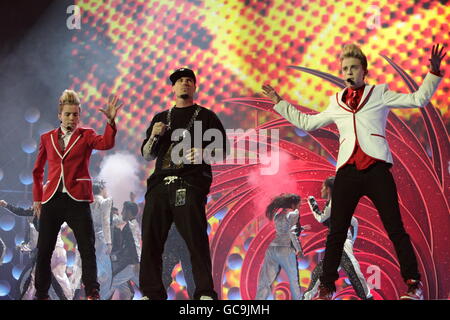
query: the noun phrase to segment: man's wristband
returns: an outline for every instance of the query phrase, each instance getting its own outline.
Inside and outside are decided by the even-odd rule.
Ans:
[[[442,77],[442,73],[440,71],[436,72],[432,70],[430,70],[430,73],[436,76],[441,77]]]

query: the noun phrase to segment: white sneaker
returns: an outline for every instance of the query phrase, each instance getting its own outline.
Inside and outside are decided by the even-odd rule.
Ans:
[[[141,300],[150,300],[149,297],[145,296],[144,296],[139,299]]]
[[[213,300],[213,298],[209,296],[202,296],[201,295],[200,300]]]

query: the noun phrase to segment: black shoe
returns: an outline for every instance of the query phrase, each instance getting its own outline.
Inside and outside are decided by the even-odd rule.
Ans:
[[[90,293],[87,297],[87,300],[100,300],[99,290],[97,289],[92,289]]]

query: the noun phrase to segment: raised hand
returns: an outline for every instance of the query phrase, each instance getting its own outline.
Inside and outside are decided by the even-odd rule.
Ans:
[[[273,103],[277,104],[278,102],[282,100],[282,99],[275,90],[274,88],[267,84],[266,84],[262,86],[263,94],[270,98],[271,99]]]
[[[429,59],[430,63],[430,70],[434,73],[440,74],[440,66],[443,59],[446,55],[446,52],[443,52],[443,51],[445,47],[443,45],[439,51],[439,44],[436,45],[433,45],[432,50],[431,58]]]
[[[167,128],[167,125],[162,122],[156,122],[153,127],[151,135],[151,137],[158,136],[162,136],[165,132]]]
[[[38,201],[35,201],[33,204],[33,211],[35,216],[39,219],[40,217],[42,205],[42,202]]]
[[[123,107],[123,103],[119,105],[118,104],[119,100],[117,96],[113,95],[110,95],[108,99],[108,103],[106,109],[98,109],[104,114],[105,114],[108,119],[108,122],[113,122],[116,116],[119,109]]]

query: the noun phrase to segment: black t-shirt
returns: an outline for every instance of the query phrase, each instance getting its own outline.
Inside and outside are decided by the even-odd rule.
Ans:
[[[204,142],[202,138],[206,130],[214,128],[219,130],[222,134],[224,155],[225,157],[228,143],[225,131],[221,122],[215,113],[210,110],[195,104],[191,106],[182,108],[173,108],[171,114],[171,120],[170,129],[161,136],[152,148],[152,155],[156,156],[156,163],[154,172],[147,181],[148,190],[152,188],[162,181],[167,176],[178,176],[183,178],[186,183],[201,190],[206,195],[209,191],[212,180],[212,173],[211,166],[203,161],[202,164],[184,164],[180,167],[168,166],[168,161],[170,162],[170,148],[173,142],[171,139],[173,131],[177,129],[186,129],[198,106],[200,110],[195,120],[201,122],[202,136],[199,141],[202,141],[202,149],[215,142],[215,138]],[[152,120],[151,124],[146,133],[146,138],[143,142],[141,149],[141,153],[144,146],[147,142],[151,134],[153,127],[156,122],[162,122],[168,124],[167,117],[169,109],[156,115]],[[189,131],[191,140],[190,143],[191,147],[196,147],[193,142],[197,139],[193,124]]]

